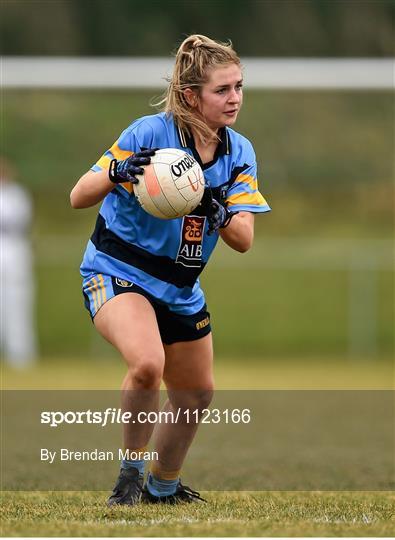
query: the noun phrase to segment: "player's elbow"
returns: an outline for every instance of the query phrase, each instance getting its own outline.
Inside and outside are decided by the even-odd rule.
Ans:
[[[238,252],[243,253],[247,252],[252,246],[254,237],[254,233],[252,228],[242,228],[242,230],[236,231],[232,231],[228,233],[226,228],[221,230],[221,236],[227,245],[233,249]]]
[[[246,253],[252,246],[253,241],[252,237],[250,238],[246,238],[239,241],[235,247],[236,250],[241,253]]]
[[[73,189],[70,194],[70,203],[72,208],[75,209],[81,209],[85,208],[85,205],[84,205],[81,197],[79,191],[77,184]]]
[[[254,235],[254,231],[253,227],[246,227],[242,235],[239,236],[236,249],[241,253],[245,253],[250,250],[253,244]]]
[[[70,194],[70,204],[73,209],[79,209],[80,207],[79,202],[78,204],[78,199],[75,194],[74,189],[73,189]]]

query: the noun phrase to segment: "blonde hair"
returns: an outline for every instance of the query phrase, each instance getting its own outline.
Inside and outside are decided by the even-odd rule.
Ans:
[[[172,113],[177,125],[191,135],[191,127],[195,130],[199,138],[204,144],[214,139],[218,139],[217,135],[204,121],[188,103],[184,93],[187,88],[194,90],[199,94],[202,87],[208,80],[208,71],[212,68],[234,64],[240,65],[240,60],[233,48],[231,42],[223,43],[215,41],[203,35],[195,34],[186,38],[179,47],[176,53],[174,70],[164,97],[153,105],[160,106],[168,114]]]

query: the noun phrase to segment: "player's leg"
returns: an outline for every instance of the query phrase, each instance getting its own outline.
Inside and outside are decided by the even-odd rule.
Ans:
[[[114,297],[102,305],[94,319],[95,326],[102,336],[116,347],[122,355],[127,365],[127,372],[122,385],[122,409],[132,413],[132,418],[136,419],[138,413],[142,411],[146,412],[157,411],[159,403],[159,391],[163,370],[165,357],[154,310],[149,301],[143,295],[132,293],[124,293]],[[140,499],[144,469],[144,459],[127,459],[122,462],[121,472],[113,492],[109,500],[109,504],[135,504]],[[143,452],[148,444],[154,425],[149,423],[132,422],[123,424],[124,436],[124,449],[133,452]]]
[[[168,391],[168,399],[163,410],[172,413],[175,418],[179,409],[178,423],[162,422],[156,425],[154,434],[155,442],[155,449],[158,454],[158,460],[152,463],[148,483],[148,489],[151,494],[162,497],[167,496],[176,490],[179,478],[179,473],[186,455],[196,433],[198,426],[196,415],[200,416],[200,412],[210,404],[214,388],[212,335],[210,333],[203,338],[187,342],[180,342],[165,346],[166,358],[165,368],[163,377]],[[191,501],[195,499],[186,495],[180,499]],[[155,501],[152,497],[150,503]]]
[[[159,391],[165,360],[164,351],[158,328],[154,309],[148,300],[140,294],[126,293],[114,297],[103,305],[94,318],[94,325],[104,338],[116,347],[123,357],[127,365],[127,372],[122,384],[122,409],[134,413],[132,418],[136,418],[138,411],[154,411],[158,409]],[[124,440],[125,448],[135,450],[145,446],[148,442],[154,426],[148,423],[130,423],[124,424]]]

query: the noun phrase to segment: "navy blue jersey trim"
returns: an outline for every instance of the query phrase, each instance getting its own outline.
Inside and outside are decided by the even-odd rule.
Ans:
[[[192,151],[193,155],[200,165],[204,171],[214,165],[221,156],[228,155],[231,153],[231,148],[229,135],[226,127],[221,128],[218,133],[220,140],[214,154],[213,158],[210,162],[203,164],[200,156],[196,148],[194,139],[193,135],[183,130],[177,126],[177,131],[180,143],[184,148],[189,147]]]
[[[245,163],[244,165],[234,168],[231,173],[230,179],[222,184],[216,187],[211,187],[213,198],[222,204],[224,204],[225,200],[227,196],[227,192],[231,187],[234,183],[237,177],[244,171],[250,167],[250,165]]]
[[[238,176],[243,172],[251,166],[245,162],[242,166],[240,166],[233,168],[231,172],[231,176],[229,182],[229,187],[233,184]]]
[[[96,223],[95,229],[91,237],[91,241],[95,246],[97,250],[134,267],[143,271],[153,277],[173,285],[179,288],[189,287],[193,287],[199,275],[204,268],[206,263],[202,262],[200,268],[189,268],[177,263],[171,257],[154,255],[147,251],[123,240],[106,227],[104,218],[99,213]]]

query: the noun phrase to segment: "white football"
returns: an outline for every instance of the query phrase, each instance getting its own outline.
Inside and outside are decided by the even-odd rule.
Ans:
[[[157,150],[149,165],[144,167],[144,174],[137,176],[139,183],[133,186],[134,193],[138,201],[144,210],[153,216],[164,219],[173,219],[190,214],[199,204],[203,195],[205,182],[203,172],[199,164],[194,157],[182,150],[171,148]]]

